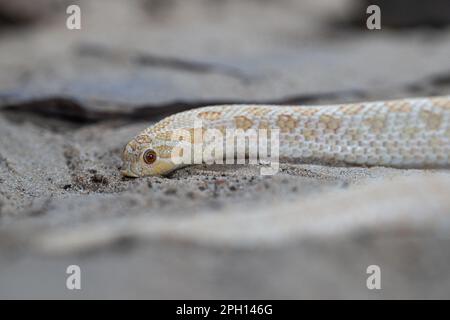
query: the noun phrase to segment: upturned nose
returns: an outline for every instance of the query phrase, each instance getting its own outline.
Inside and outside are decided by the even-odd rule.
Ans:
[[[124,170],[122,170],[120,171],[123,176],[128,177],[136,178],[139,177],[138,175],[133,172],[128,168]]]
[[[125,146],[125,147],[122,153],[122,166],[120,171],[123,176],[130,177],[139,177],[139,175],[134,172],[133,173],[132,166],[133,161],[136,161],[136,157],[133,152],[131,152],[130,148],[131,150],[130,143]]]

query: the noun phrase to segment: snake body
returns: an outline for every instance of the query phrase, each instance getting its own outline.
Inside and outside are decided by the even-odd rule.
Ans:
[[[403,168],[425,168],[450,167],[450,95],[441,97],[420,98],[318,106],[235,105],[224,105],[204,107],[174,114],[164,119],[140,133],[127,144],[123,153],[123,175],[133,177],[152,175],[165,175],[181,166],[172,162],[170,155],[179,142],[173,138],[177,130],[192,130],[195,120],[202,120],[202,129],[216,129],[222,132],[229,129],[240,129],[244,131],[252,129],[279,130],[279,157],[288,161],[315,163],[341,163],[349,165],[388,166]],[[146,161],[150,149],[152,153],[152,161]]]

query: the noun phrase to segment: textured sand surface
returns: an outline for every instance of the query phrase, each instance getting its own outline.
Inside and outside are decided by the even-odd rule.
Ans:
[[[79,1],[85,16],[82,31],[68,31],[64,26],[65,12],[56,10],[50,18],[24,29],[1,29],[0,38],[0,298],[416,298],[450,298],[450,170],[405,170],[377,167],[333,167],[284,163],[276,176],[259,176],[257,166],[198,166],[182,169],[168,177],[130,179],[119,176],[120,153],[125,143],[138,132],[171,112],[214,103],[247,102],[316,104],[446,94],[450,93],[450,28],[370,31],[335,23],[346,19],[348,1],[212,1],[176,1],[130,1],[128,6],[122,1]],[[65,286],[67,265],[78,264],[82,271],[82,291],[68,291]],[[380,265],[382,290],[366,289],[366,267],[373,264]],[[112,29],[110,21],[123,21]]]

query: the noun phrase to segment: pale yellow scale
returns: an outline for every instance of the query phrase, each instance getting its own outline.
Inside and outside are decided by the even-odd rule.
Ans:
[[[170,164],[170,152],[177,142],[173,140],[173,132],[177,130],[189,130],[193,133],[195,121],[201,120],[202,130],[217,129],[223,133],[229,129],[241,129],[245,131],[251,129],[279,130],[279,157],[288,161],[316,163],[381,166],[390,166],[402,168],[425,168],[450,167],[450,96],[444,97],[422,98],[322,106],[233,105],[223,105],[200,108],[179,113],[166,118],[142,132],[127,145],[124,151],[124,174],[130,176],[141,176],[159,174],[165,174],[179,167]],[[149,164],[142,161],[144,150],[153,149],[157,155],[157,162]]]

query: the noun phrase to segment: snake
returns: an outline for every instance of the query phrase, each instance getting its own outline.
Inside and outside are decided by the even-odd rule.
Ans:
[[[281,161],[300,163],[353,166],[381,166],[399,168],[450,168],[450,96],[437,96],[435,97],[411,98],[391,100],[309,106],[244,104],[207,106],[176,113],[164,118],[141,132],[128,142],[123,150],[121,173],[127,177],[163,176],[192,163],[181,163],[173,159],[174,151],[186,150],[180,147],[182,143],[197,144],[192,136],[201,136],[209,129],[226,134],[226,130],[240,130],[244,132],[268,133],[277,132],[278,145],[277,152]],[[204,138],[200,143],[203,151],[213,141]],[[191,133],[191,137],[180,135],[181,131]],[[196,129],[195,122],[200,122],[201,126]],[[249,142],[246,146],[247,157]]]

